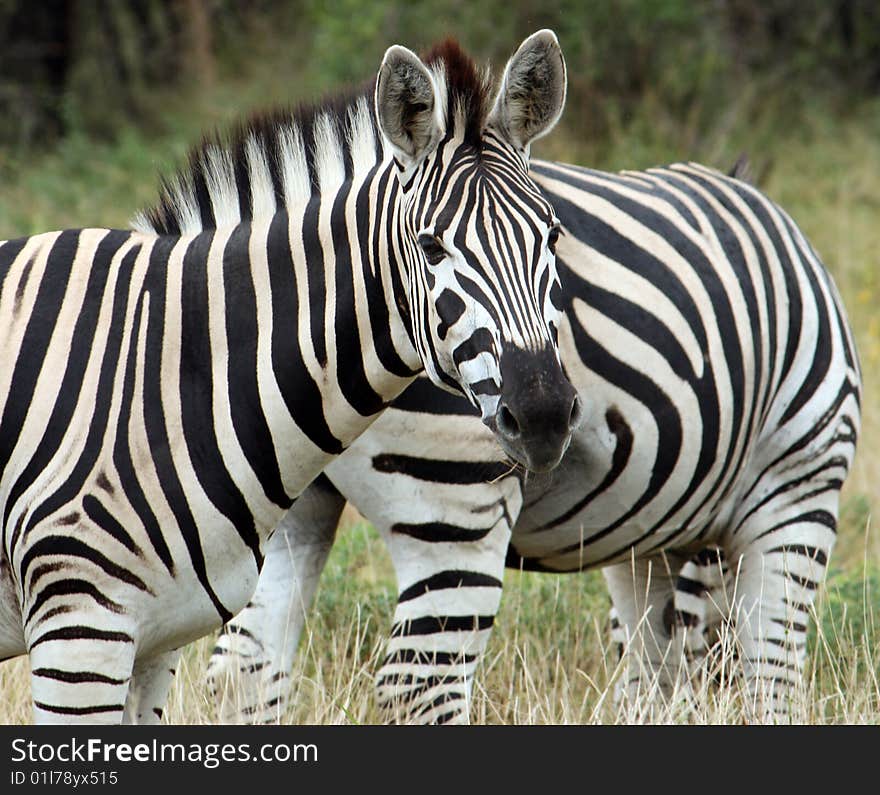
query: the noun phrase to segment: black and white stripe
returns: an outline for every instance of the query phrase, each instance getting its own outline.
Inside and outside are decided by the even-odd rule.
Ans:
[[[165,185],[158,205],[138,218],[136,231],[89,229],[55,232],[0,244],[0,321],[4,360],[0,370],[0,508],[3,512],[0,578],[0,659],[28,652],[37,721],[156,720],[161,712],[179,646],[217,627],[245,605],[255,588],[267,538],[300,493],[425,368],[437,384],[463,391],[491,422],[511,391],[526,393],[517,405],[522,437],[504,444],[525,463],[553,464],[567,447],[576,404],[551,337],[558,314],[549,297],[557,278],[550,238],[556,221],[551,207],[527,174],[528,143],[555,125],[565,97],[565,69],[555,35],[543,30],[526,40],[511,60],[494,105],[489,105],[488,85],[455,43],[444,43],[424,62],[403,47],[389,48],[373,90],[338,102],[253,120],[229,138],[210,138],[192,154],[189,165]],[[510,104],[511,81],[522,99],[545,109],[539,118]],[[511,354],[525,370],[512,371],[504,359]],[[530,387],[533,371],[550,381]],[[529,433],[551,438],[533,445]]]
[[[615,633],[630,649],[619,695],[635,698],[657,677],[656,693],[671,693],[690,656],[699,656],[703,635],[678,631],[731,622],[752,713],[757,720],[789,718],[793,693],[801,684],[808,615],[835,540],[839,492],[852,462],[859,426],[860,378],[855,348],[837,291],[813,249],[788,215],[751,185],[693,163],[613,175],[566,165],[535,162],[531,171],[564,224],[558,250],[564,316],[558,336],[564,364],[582,399],[585,418],[559,468],[549,475],[525,477],[510,467],[464,401],[443,395],[421,378],[326,474],[339,493],[325,489],[323,527],[293,511],[283,526],[295,567],[311,582],[319,573],[299,556],[298,539],[304,534],[330,545],[336,517],[331,500],[348,499],[383,532],[397,572],[400,596],[384,666],[378,675],[379,701],[404,721],[466,721],[470,684],[499,604],[504,566],[558,573],[603,566],[618,620]],[[255,630],[283,620],[279,610],[295,605],[284,652],[272,644],[248,659],[270,674],[290,661],[299,630],[301,592],[295,578],[262,582],[251,604],[230,626]],[[277,719],[284,702],[283,688],[275,690],[276,709],[260,709],[258,680],[235,668],[236,636],[222,635],[210,672],[231,671],[242,680],[237,694],[252,718]],[[229,699],[225,716],[243,718]]]

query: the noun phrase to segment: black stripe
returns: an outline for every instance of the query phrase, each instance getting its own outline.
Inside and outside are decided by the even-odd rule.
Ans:
[[[480,327],[474,331],[468,339],[458,345],[453,352],[453,360],[456,366],[460,368],[461,364],[472,359],[485,352],[491,354],[495,351],[495,343],[494,338],[490,330],[484,327]]]
[[[251,192],[250,175],[248,167],[248,161],[245,151],[245,139],[241,138],[236,143],[232,157],[240,217],[244,223],[252,218],[253,201]]]
[[[25,582],[30,566],[36,561],[43,557],[78,557],[89,561],[110,576],[147,593],[153,593],[143,581],[130,571],[118,565],[82,541],[69,535],[48,535],[29,545],[19,564],[20,578]]]
[[[165,283],[168,277],[167,258],[171,250],[163,248],[152,251],[145,283],[145,294],[149,290],[150,308],[146,336],[144,360],[144,384],[143,407],[147,438],[153,455],[153,464],[164,494],[174,516],[175,523],[187,548],[193,570],[220,617],[223,624],[233,616],[220,601],[209,582],[201,542],[201,535],[193,517],[186,495],[179,480],[171,455],[161,389],[162,353],[165,344],[176,344],[176,341],[165,339],[164,323],[166,299]],[[200,247],[206,251],[205,242],[212,238],[211,232],[198,237]],[[139,310],[144,305],[142,295]],[[170,311],[180,311],[179,307]]]
[[[779,553],[794,554],[806,557],[824,567],[827,563],[827,556],[825,552],[820,549],[802,544],[785,544],[768,550],[766,554]]]
[[[257,344],[258,338],[256,297],[249,265],[248,248],[251,229],[248,225],[239,225],[232,233],[224,251],[223,264],[223,281],[225,297],[226,336],[228,344],[227,383],[232,421],[239,445],[262,486],[267,499],[286,510],[292,505],[292,499],[285,491],[271,433],[262,407],[257,376]]]
[[[479,411],[460,393],[452,393],[437,387],[426,377],[419,377],[391,404],[396,410],[446,416],[446,415],[474,415],[479,416]]]
[[[436,333],[440,340],[445,340],[450,328],[455,325],[464,313],[466,305],[458,295],[448,288],[444,288],[435,303],[439,321]]]
[[[446,632],[459,632],[484,630],[493,627],[495,615],[483,616],[472,616],[427,616],[398,623],[393,626],[390,637],[394,638],[434,634]]]
[[[479,655],[465,654],[461,652],[429,651],[423,651],[412,649],[398,649],[387,656],[383,663],[383,667],[391,665],[405,664],[431,666],[458,665],[471,665],[479,659]]]
[[[683,576],[679,576],[676,581],[675,586],[676,591],[696,596],[703,596],[708,590],[705,584],[699,581]]]
[[[213,411],[213,366],[209,321],[209,304],[207,263],[213,237],[210,233],[195,237],[184,255],[181,297],[182,307],[180,362],[180,398],[182,427],[194,472],[206,495],[220,513],[230,521],[244,543],[251,551],[258,569],[262,566],[262,553],[253,515],[244,496],[227,469],[217,440]],[[246,258],[246,247],[244,251],[232,252]],[[231,382],[229,388],[231,393],[238,386]]]
[[[161,329],[164,316],[165,279],[163,266],[176,242],[176,238],[160,237],[153,243],[142,295],[138,302],[133,321],[133,335],[125,364],[125,374],[120,405],[120,417],[130,417],[139,356],[147,357],[151,345],[161,344],[161,338],[156,339],[157,329]],[[141,487],[131,454],[128,422],[122,420],[116,427],[113,460],[127,502],[136,513],[142,524],[153,548],[169,574],[174,575],[174,562],[157,518]],[[151,318],[146,334],[145,350],[139,352],[136,344],[143,321],[144,299],[146,295],[150,296],[149,310]],[[148,395],[148,387],[145,382],[143,398]],[[145,363],[145,378],[149,371]],[[154,391],[153,399],[158,392],[153,384]],[[150,340],[151,328],[155,339]]]
[[[325,340],[325,328],[327,324],[325,305],[326,297],[325,262],[324,253],[318,230],[321,205],[321,197],[314,191],[303,214],[302,231],[303,248],[308,270],[308,296],[310,311],[310,319],[311,339],[317,361],[322,368],[327,365],[327,354]],[[275,227],[280,213],[273,221],[271,228]],[[285,222],[285,238],[288,236]],[[270,242],[272,236],[270,231]]]
[[[202,229],[216,229],[216,224],[212,201],[208,189],[205,174],[205,167],[201,159],[193,160],[191,171],[192,179],[193,195],[200,213],[200,223]]]
[[[125,705],[102,705],[83,707],[72,707],[66,706],[48,705],[42,702],[34,701],[35,706],[41,710],[57,714],[72,715],[84,715],[122,711]]]
[[[61,640],[65,641],[78,640],[84,640],[119,643],[134,643],[133,638],[126,633],[121,632],[101,630],[79,625],[49,631],[41,635],[29,645],[29,652],[42,643]]]
[[[831,331],[831,324],[825,299],[827,295],[820,286],[811,267],[805,265],[802,269],[808,280],[815,299],[817,320],[816,341],[810,369],[779,421],[779,425],[784,425],[801,410],[821,386],[826,383],[833,355],[834,341]],[[844,340],[840,341],[846,347]]]
[[[328,454],[337,455],[343,451],[342,443],[331,433],[324,414],[323,396],[305,364],[299,342],[297,321],[300,311],[295,272],[291,256],[287,215],[277,212],[270,226],[267,242],[267,252],[272,294],[272,361],[274,374],[288,410],[298,426],[316,446]],[[319,304],[313,303],[313,324],[316,316],[322,325],[324,321],[323,298]],[[308,263],[311,294],[313,272],[322,272],[323,265],[310,259]]]
[[[423,458],[391,453],[382,453],[373,457],[372,466],[374,470],[381,473],[398,474],[427,482],[463,485],[490,483],[509,473],[511,466],[490,461],[449,461],[437,459]]]
[[[59,234],[49,253],[44,275],[40,283],[15,363],[6,401],[0,421],[0,476],[4,475],[9,458],[17,443],[35,392],[35,388],[61,307],[69,280],[79,240],[80,230],[68,230]],[[7,497],[4,526],[8,525],[9,513],[15,500]]]
[[[469,387],[470,391],[473,395],[496,396],[500,395],[500,389],[498,385],[492,378],[488,379],[484,379],[471,383]]]
[[[396,692],[391,697],[396,701],[413,701],[427,692],[438,687],[464,684],[464,678],[457,674],[433,675],[422,677],[410,674],[399,673],[391,673],[379,678],[376,684],[376,688],[407,688],[401,692]]]
[[[330,216],[335,277],[335,299],[332,307],[336,346],[336,377],[343,396],[352,408],[362,416],[368,417],[381,411],[386,405],[382,398],[373,388],[366,376],[363,352],[364,348],[357,319],[357,310],[354,283],[352,254],[346,212],[346,204],[352,183],[348,182],[343,185],[334,198]]]
[[[487,587],[502,588],[502,582],[496,578],[483,573],[463,570],[445,570],[417,582],[400,593],[398,597],[398,604],[405,602],[423,595],[429,592],[441,590],[471,587]]]
[[[818,587],[818,583],[810,578],[793,573],[787,570],[775,570],[775,573],[783,576],[800,586],[808,590],[815,591]]]
[[[116,685],[121,685],[126,684],[129,680],[110,677],[99,673],[87,671],[70,671],[53,668],[39,668],[32,670],[31,675],[39,677],[48,678],[67,683],[84,683],[89,682]]]
[[[122,613],[123,609],[121,605],[105,596],[93,583],[81,579],[69,578],[52,582],[42,586],[23,621],[24,627],[29,624],[42,606],[51,599],[61,596],[83,595],[91,598],[104,609],[114,613]]]
[[[0,288],[4,285],[10,269],[31,238],[24,237],[19,239],[3,242],[0,246]],[[32,256],[27,263],[16,287],[16,297],[15,306],[18,307],[21,299],[21,295],[27,282],[27,277],[34,261]]]
[[[471,542],[480,540],[490,533],[494,526],[477,529],[471,529],[440,522],[428,522],[415,524],[405,523],[396,523],[392,525],[390,532],[414,538],[421,541],[434,543],[455,542]]]
[[[451,702],[458,702],[465,701],[465,694],[454,691],[452,692],[446,692],[439,695],[431,701],[423,706],[415,713],[415,717],[423,716],[432,710]],[[444,713],[442,717],[445,722],[457,715],[466,707],[463,703],[459,708],[451,712]]]
[[[94,495],[86,494],[83,498],[83,508],[85,513],[95,524],[113,537],[134,554],[142,558],[142,552],[131,536],[116,518],[112,516],[102,503]]]

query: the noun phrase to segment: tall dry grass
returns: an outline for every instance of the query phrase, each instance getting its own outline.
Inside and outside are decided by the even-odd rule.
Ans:
[[[645,682],[642,697],[617,704],[613,691],[624,670],[606,624],[609,605],[601,575],[594,573],[561,576],[511,572],[506,579],[504,599],[487,652],[478,672],[470,706],[471,722],[482,724],[740,724],[750,721],[754,711],[738,677],[739,665],[730,631],[721,628],[721,652],[713,656],[708,673],[658,704],[655,682]],[[374,675],[381,662],[383,641],[389,630],[394,599],[393,571],[381,542],[371,527],[359,522],[346,529],[332,554],[306,628],[293,674],[294,694],[290,707],[278,720],[285,724],[372,724],[384,721],[373,696]],[[880,633],[877,626],[880,577],[866,565],[861,577],[853,580],[834,575],[820,594],[815,607],[804,686],[794,695],[793,706],[801,721],[813,724],[880,724]],[[217,722],[217,712],[202,679],[214,641],[207,637],[186,649],[165,714],[165,722],[175,724],[205,724]],[[27,662],[22,658],[0,667],[0,690],[3,694],[0,723],[30,722]]]

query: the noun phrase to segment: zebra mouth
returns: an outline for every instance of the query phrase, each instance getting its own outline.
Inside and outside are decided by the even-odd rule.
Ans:
[[[525,432],[521,423],[507,405],[501,404],[495,415],[484,419],[484,424],[492,430],[504,452],[515,462],[530,471],[539,473],[551,471],[560,463],[571,442],[572,434],[579,424],[581,411],[579,399],[577,397],[569,410],[569,420],[565,424],[543,421],[532,423]]]
[[[511,443],[496,431],[496,435],[503,450],[512,460],[531,472],[544,473],[551,471],[560,463],[569,446],[571,439],[571,434],[567,434],[563,440],[549,440],[545,437],[534,440],[525,440],[518,444]]]

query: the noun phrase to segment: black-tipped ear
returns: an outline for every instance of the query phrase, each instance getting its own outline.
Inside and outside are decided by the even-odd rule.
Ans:
[[[497,99],[489,117],[489,122],[519,148],[526,149],[530,143],[549,132],[555,125],[560,117],[565,104],[567,81],[565,64],[557,38],[551,30],[544,29],[533,34],[524,41],[507,64]]]
[[[437,106],[437,91],[432,77],[428,69],[416,55],[405,47],[394,45],[387,50],[379,71],[375,94],[375,106],[380,129],[404,167],[408,167],[420,161],[433,149],[440,137],[441,124]]]

